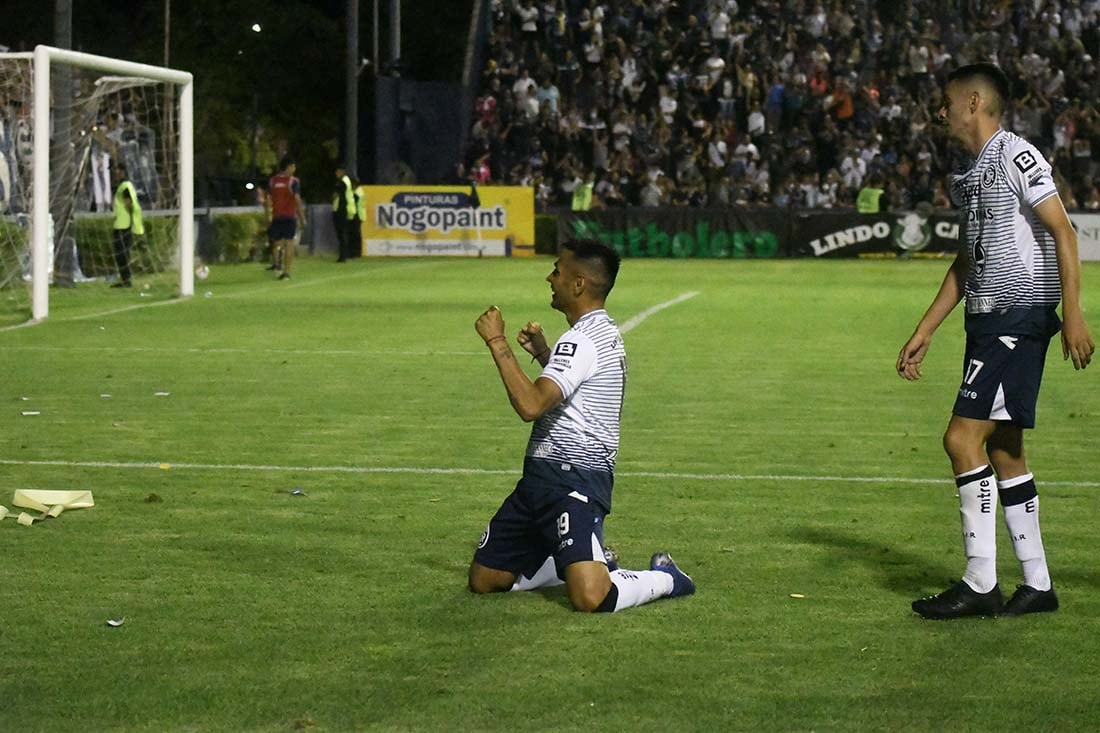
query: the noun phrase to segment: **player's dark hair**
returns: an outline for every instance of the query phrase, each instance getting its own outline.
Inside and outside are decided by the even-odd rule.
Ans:
[[[966,65],[953,70],[948,76],[947,83],[958,81],[968,81],[974,79],[979,79],[991,85],[999,97],[997,112],[1003,112],[1006,108],[1008,103],[1011,99],[1011,84],[1007,76],[1001,68],[994,64],[983,62]]]
[[[588,239],[575,240],[571,239],[562,244],[563,248],[572,252],[574,257],[592,270],[598,277],[593,281],[593,285],[602,298],[606,298],[614,286],[620,265],[621,259],[615,250],[599,241]]]
[[[283,156],[278,165],[279,171],[283,171],[287,169],[290,165],[294,165],[296,161],[295,161],[291,155],[288,154]]]

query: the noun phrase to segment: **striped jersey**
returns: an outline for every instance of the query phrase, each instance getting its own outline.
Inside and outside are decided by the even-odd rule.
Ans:
[[[1057,193],[1051,167],[1034,146],[1014,133],[999,129],[987,142],[970,167],[960,174],[952,176],[950,187],[951,201],[963,212],[962,240],[968,254],[969,270],[965,285],[967,332],[988,332],[1018,329],[1030,330],[1029,324],[1039,324],[1039,331],[1048,332],[1049,319],[1060,299],[1061,290],[1054,238],[1035,214],[1034,207]]]
[[[561,390],[564,401],[535,421],[526,454],[529,459],[541,459],[559,464],[567,472],[577,466],[605,486],[606,496],[598,497],[610,509],[610,490],[619,445],[620,421],[625,388],[626,370],[625,350],[621,334],[616,324],[602,308],[583,315],[556,343],[541,376],[552,380]]]

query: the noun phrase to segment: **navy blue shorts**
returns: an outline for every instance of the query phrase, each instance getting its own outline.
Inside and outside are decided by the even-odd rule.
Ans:
[[[1035,424],[1036,407],[1047,351],[1050,341],[1049,337],[1023,336],[968,335],[963,365],[963,378],[953,410],[954,415],[981,420],[1006,421],[1023,428],[1033,428]]]
[[[526,476],[521,479],[490,521],[482,536],[473,560],[484,567],[530,577],[540,568],[548,556],[553,556],[559,577],[564,577],[564,570],[569,564],[585,561],[605,562],[603,551],[603,525],[607,512],[600,504],[579,491],[564,492],[561,486],[551,486]]]
[[[297,219],[292,217],[281,217],[273,219],[269,227],[268,232],[269,237],[274,241],[291,240],[295,239],[296,233]]]

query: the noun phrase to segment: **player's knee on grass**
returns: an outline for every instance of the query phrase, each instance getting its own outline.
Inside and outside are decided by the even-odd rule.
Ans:
[[[472,563],[468,573],[468,589],[474,593],[481,594],[506,591],[511,588],[516,579],[514,574],[507,572],[484,567],[476,563]]]
[[[569,600],[574,609],[581,612],[589,613],[601,610],[604,603],[613,587],[605,565],[597,562],[573,563],[566,568],[566,583]]]

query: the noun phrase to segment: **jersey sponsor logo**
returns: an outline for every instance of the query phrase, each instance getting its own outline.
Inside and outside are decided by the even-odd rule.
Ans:
[[[554,355],[568,356],[569,357],[575,356],[577,348],[577,344],[572,342],[561,342],[556,345]]]
[[[1026,173],[1038,164],[1036,159],[1030,151],[1026,150],[1016,155],[1012,160],[1021,173]]]
[[[966,312],[972,314],[989,313],[994,310],[995,300],[994,296],[983,296],[979,297],[971,297],[967,299],[966,306]]]
[[[976,278],[981,280],[985,267],[985,251],[980,237],[973,242],[971,262],[973,263],[973,271]]]
[[[478,549],[484,548],[487,544],[489,539],[490,529],[490,525],[487,525],[481,536],[480,540],[478,544]]]
[[[1046,176],[1043,174],[1039,174],[1038,176],[1034,177],[1029,180],[1028,186],[1032,188],[1041,186],[1046,184]]]
[[[995,185],[997,176],[996,168],[994,166],[985,167],[981,177],[981,183],[982,187],[987,189],[991,188]]]
[[[554,450],[554,444],[546,440],[546,442],[541,442],[534,445],[530,453],[533,457],[540,458],[544,458],[550,456]]]
[[[959,181],[952,184],[955,199],[962,202],[968,202],[980,194],[981,189],[978,183],[967,183],[964,181]]]
[[[1013,350],[1016,348],[1018,337],[1008,336],[1002,336],[998,338],[1008,349]]]

